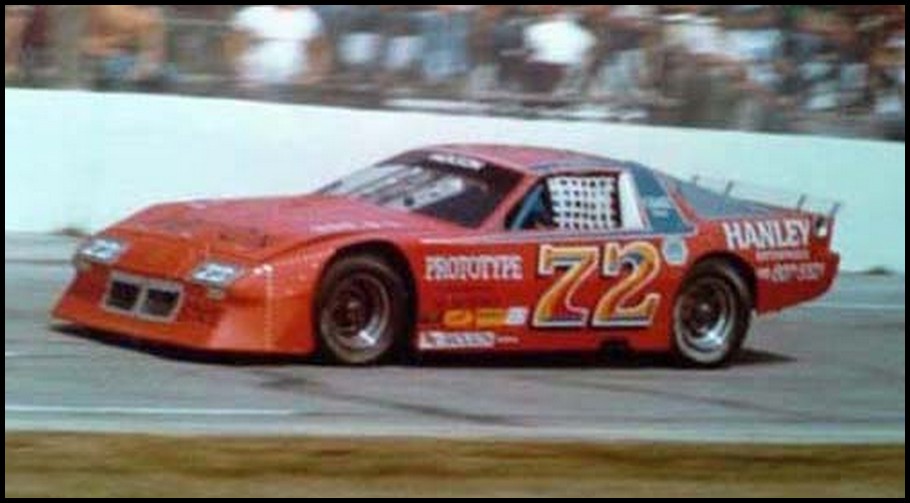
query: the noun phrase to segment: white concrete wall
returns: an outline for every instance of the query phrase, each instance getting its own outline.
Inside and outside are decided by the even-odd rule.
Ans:
[[[70,226],[94,231],[148,204],[176,199],[298,193],[307,192],[347,172],[403,150],[428,144],[459,142],[496,142],[562,147],[638,161],[684,178],[696,173],[785,188],[843,201],[846,205],[837,227],[836,246],[843,252],[845,269],[861,270],[875,265],[905,271],[905,145],[875,142],[613,125],[378,112],[186,98],[42,91],[5,90],[5,227],[7,231],[51,232]]]

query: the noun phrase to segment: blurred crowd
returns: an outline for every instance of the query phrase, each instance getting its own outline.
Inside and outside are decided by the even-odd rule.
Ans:
[[[336,101],[340,96],[368,98],[381,107],[404,97],[488,105],[488,111],[579,111],[612,120],[693,127],[868,136],[904,140],[905,6],[637,5],[266,5],[246,6],[182,5],[6,6],[6,80],[8,85],[80,85],[96,89],[197,93],[292,101]]]

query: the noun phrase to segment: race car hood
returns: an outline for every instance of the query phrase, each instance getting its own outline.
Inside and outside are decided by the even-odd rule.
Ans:
[[[224,255],[240,257],[251,260],[264,260],[293,248],[345,235],[382,231],[384,235],[405,230],[409,232],[450,227],[445,222],[401,211],[379,207],[352,199],[311,195],[300,197],[194,202],[153,207],[134,216],[114,228],[118,231],[142,237],[160,237],[172,242],[179,241],[205,255]]]

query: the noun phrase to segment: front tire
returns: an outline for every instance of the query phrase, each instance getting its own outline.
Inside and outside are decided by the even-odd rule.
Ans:
[[[320,285],[314,312],[315,326],[320,345],[320,353],[331,361],[347,365],[371,365],[387,360],[400,349],[400,341],[404,340],[407,333],[408,295],[406,285],[398,273],[384,261],[368,254],[340,258],[330,266]]]
[[[751,323],[752,301],[748,286],[737,270],[725,260],[709,260],[696,265],[683,282],[675,301],[673,312],[673,339],[675,355],[684,365],[701,368],[717,368],[727,366],[740,351]]]

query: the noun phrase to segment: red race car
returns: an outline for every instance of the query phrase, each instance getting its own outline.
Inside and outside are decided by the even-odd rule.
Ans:
[[[57,319],[167,345],[222,352],[300,355],[318,354],[347,365],[373,364],[406,351],[451,353],[595,351],[607,345],[621,345],[635,351],[672,352],[690,366],[713,367],[729,364],[743,344],[753,313],[773,312],[818,297],[830,289],[840,258],[830,249],[835,210],[822,213],[804,212],[802,201],[790,209],[733,197],[729,191],[711,191],[699,184],[680,181],[637,164],[560,150],[486,145],[435,147],[409,152],[353,174],[307,196],[168,204],[149,208],[86,241],[73,258],[78,273],[52,313]]]

